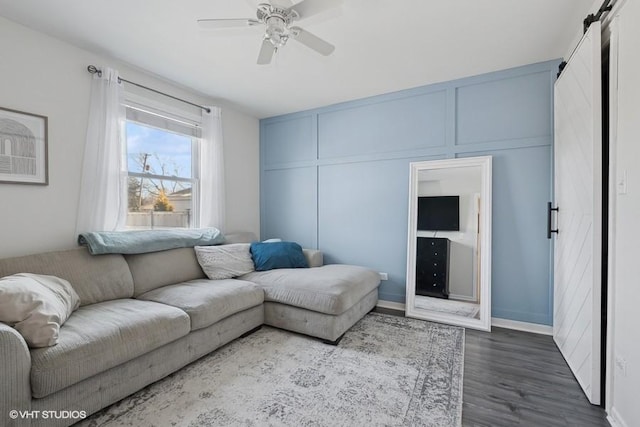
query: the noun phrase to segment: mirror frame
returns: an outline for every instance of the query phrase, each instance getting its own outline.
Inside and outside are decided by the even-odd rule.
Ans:
[[[471,328],[486,331],[491,331],[491,259],[492,215],[492,156],[487,156],[474,157],[414,162],[410,163],[407,253],[406,294],[405,316],[425,320]],[[462,168],[479,166],[481,171],[480,214],[479,222],[481,237],[479,245],[480,257],[480,302],[479,319],[465,317],[431,311],[415,307],[415,294],[417,221],[418,187],[420,171]]]

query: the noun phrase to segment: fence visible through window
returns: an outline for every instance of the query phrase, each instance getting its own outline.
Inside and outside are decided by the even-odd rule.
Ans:
[[[189,209],[177,212],[161,212],[150,209],[149,210],[134,212],[128,212],[126,225],[128,229],[156,229],[179,228],[191,228],[191,210]]]

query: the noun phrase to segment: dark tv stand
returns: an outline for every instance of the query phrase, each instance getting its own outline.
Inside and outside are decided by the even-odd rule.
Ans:
[[[423,237],[418,237],[416,247],[416,280],[415,289],[416,295],[420,295],[447,299],[449,296],[449,264],[450,240],[447,238]]]

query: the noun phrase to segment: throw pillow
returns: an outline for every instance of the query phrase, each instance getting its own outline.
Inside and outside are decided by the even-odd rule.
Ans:
[[[308,268],[309,266],[300,245],[294,242],[277,242],[265,243],[255,242],[251,244],[251,252],[256,271],[264,271],[283,268]]]
[[[33,348],[57,345],[60,328],[73,312],[79,307],[80,301],[79,297],[68,281],[54,276],[22,273],[0,278],[0,321],[13,327],[22,335],[29,346]]]
[[[230,244],[215,246],[196,246],[195,251],[199,263],[208,278],[213,280],[233,278],[254,271],[254,265],[249,251],[250,245],[246,243]]]

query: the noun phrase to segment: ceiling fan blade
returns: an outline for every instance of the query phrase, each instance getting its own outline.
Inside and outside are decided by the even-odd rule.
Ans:
[[[260,24],[261,22],[257,20],[253,19],[198,19],[197,22],[200,28],[205,29],[237,28],[243,27],[254,26]]]
[[[292,27],[290,28],[293,38],[297,41],[325,56],[329,55],[335,50],[335,46],[329,43],[309,32],[299,27]]]
[[[289,8],[296,11],[300,17],[300,19],[306,18],[332,8],[338,7],[342,4],[342,0],[303,0]]]
[[[263,39],[261,48],[257,60],[257,64],[262,65],[266,65],[270,63],[273,56],[276,50],[275,46],[267,39]]]

